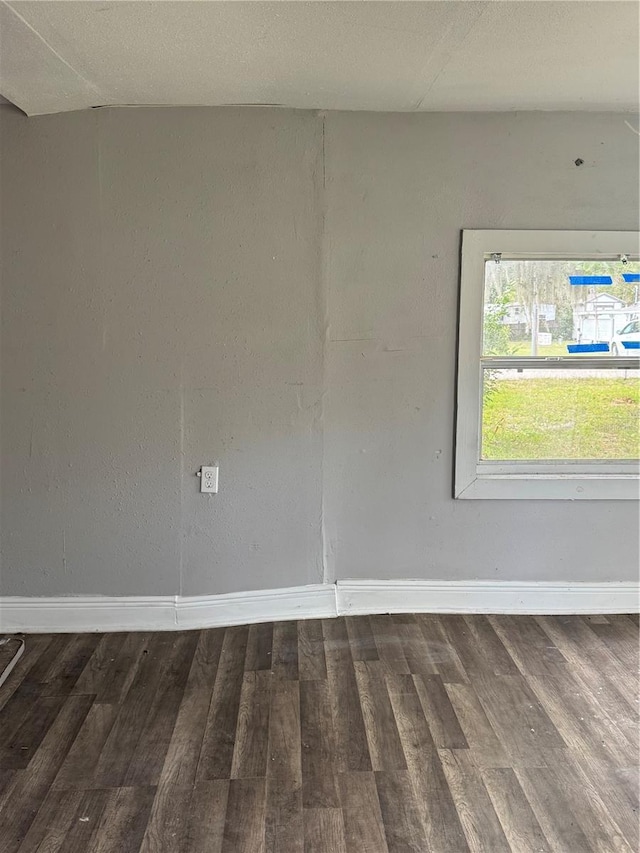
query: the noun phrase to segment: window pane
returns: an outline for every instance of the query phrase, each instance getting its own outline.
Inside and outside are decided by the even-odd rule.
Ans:
[[[537,356],[541,357],[600,353],[627,356],[640,354],[640,283],[636,280],[640,269],[640,262],[543,260],[486,260],[485,268],[483,355]]]
[[[592,369],[520,370],[499,370],[488,368],[484,370],[482,418],[481,459],[487,461],[512,460],[571,460],[575,459],[608,460],[638,459],[640,455],[640,370]]]

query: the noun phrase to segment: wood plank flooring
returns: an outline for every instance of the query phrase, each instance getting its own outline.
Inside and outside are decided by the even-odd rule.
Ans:
[[[636,616],[546,617],[401,615],[253,625],[191,632],[27,636],[25,654],[0,690],[0,853],[322,853],[613,853],[638,853],[638,620]]]

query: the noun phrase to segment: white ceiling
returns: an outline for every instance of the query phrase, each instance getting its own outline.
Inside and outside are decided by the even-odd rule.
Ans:
[[[74,2],[70,0],[3,0],[0,6],[0,92],[30,116],[102,105],[194,105],[273,104],[296,108],[405,111],[462,110],[636,110],[639,104],[639,4],[633,0],[488,2],[370,2],[207,2],[134,0]]]

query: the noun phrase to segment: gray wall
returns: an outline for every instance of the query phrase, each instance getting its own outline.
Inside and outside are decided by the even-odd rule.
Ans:
[[[0,109],[2,201],[2,595],[211,593],[295,585],[349,577],[367,578],[633,580],[638,574],[638,505],[621,502],[456,502],[451,499],[455,348],[460,228],[635,229],[638,221],[638,138],[616,114],[380,114],[221,109],[104,110],[28,119],[6,106]],[[195,471],[209,461],[220,462],[220,494],[200,496]]]

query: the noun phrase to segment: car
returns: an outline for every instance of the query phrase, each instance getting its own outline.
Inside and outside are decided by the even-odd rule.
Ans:
[[[611,354],[615,356],[629,354],[635,355],[640,348],[640,320],[636,319],[628,323],[621,329],[615,333],[611,341]]]

